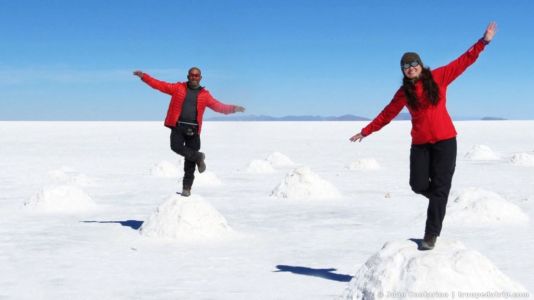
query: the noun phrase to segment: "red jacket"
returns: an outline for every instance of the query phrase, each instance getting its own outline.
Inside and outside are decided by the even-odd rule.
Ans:
[[[187,83],[185,82],[169,83],[158,80],[144,73],[141,79],[151,87],[172,96],[171,99],[164,125],[170,128],[176,127],[176,124],[181,114],[183,103],[185,99],[187,90]],[[235,111],[235,105],[226,105],[216,100],[205,88],[201,88],[197,100],[197,120],[199,127],[199,133],[201,132],[203,116],[206,106],[217,112],[225,114],[229,114]]]
[[[474,44],[469,50],[447,65],[436,69],[432,71],[433,78],[439,86],[440,94],[438,105],[432,105],[423,90],[422,82],[418,81],[415,86],[415,90],[417,97],[421,104],[419,110],[412,110],[409,106],[408,109],[411,115],[412,127],[411,133],[412,139],[412,144],[417,144],[434,143],[455,137],[457,134],[454,126],[446,108],[446,93],[448,85],[466,70],[470,65],[474,63],[485,47],[486,43],[482,38]],[[362,135],[367,136],[379,130],[393,120],[407,104],[407,99],[401,86],[391,101],[375,119],[371,123],[361,130]]]

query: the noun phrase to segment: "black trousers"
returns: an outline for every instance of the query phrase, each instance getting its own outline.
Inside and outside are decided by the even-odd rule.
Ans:
[[[456,163],[457,149],[456,137],[433,144],[412,145],[410,155],[410,186],[415,193],[421,194],[429,199],[429,203],[427,211],[427,217],[425,230],[425,234],[440,235],[441,230],[446,211],[446,207]]]
[[[201,145],[200,137],[196,127],[186,126],[179,126],[171,129],[170,141],[171,149],[178,154],[184,157],[184,167],[183,188],[187,189],[191,189],[194,179],[194,174],[196,167],[196,162],[199,158],[199,152]]]

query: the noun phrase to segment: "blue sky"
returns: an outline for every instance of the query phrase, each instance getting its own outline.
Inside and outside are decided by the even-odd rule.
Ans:
[[[170,97],[149,88],[130,73],[138,68],[166,82],[184,81],[188,67],[197,66],[203,70],[203,83],[219,101],[246,106],[247,114],[288,115],[337,115],[350,114],[373,117],[387,104],[400,84],[402,77],[399,67],[400,56],[407,51],[417,51],[426,65],[436,68],[449,62],[464,52],[482,35],[487,24],[494,19],[498,25],[497,35],[475,64],[448,88],[448,109],[454,117],[498,116],[513,119],[534,119],[534,53],[534,2],[526,0],[496,1],[339,1],[335,0],[307,1],[212,0],[204,1],[99,1],[0,1],[0,120],[163,120]]]

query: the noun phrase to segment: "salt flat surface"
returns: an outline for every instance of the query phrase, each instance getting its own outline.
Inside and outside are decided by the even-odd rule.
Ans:
[[[359,270],[388,243],[393,254],[403,254],[404,244],[422,237],[427,200],[411,191],[408,182],[409,170],[410,122],[395,122],[359,143],[350,143],[347,139],[363,127],[366,122],[205,122],[201,147],[207,155],[208,173],[194,185],[192,193],[203,200],[199,208],[191,204],[166,203],[181,190],[181,160],[170,150],[168,129],[159,122],[0,122],[0,270],[0,299],[330,299],[343,296]],[[493,266],[508,279],[530,291],[534,291],[534,232],[532,224],[534,209],[534,169],[531,159],[534,148],[534,122],[530,121],[455,122],[458,132],[458,160],[449,204],[459,196],[458,205],[447,220],[436,250],[457,247],[484,257],[482,272]],[[291,172],[305,167],[340,192],[335,201],[323,195],[314,200],[273,197],[272,193]],[[154,225],[155,232],[168,234],[167,238],[140,232],[140,228],[154,218],[158,208],[168,213]],[[199,240],[179,238],[189,226],[208,234]],[[172,223],[173,217],[185,213],[187,223]],[[239,237],[214,239],[212,234],[223,236],[230,231]],[[509,222],[513,216],[525,216],[520,222]],[[405,257],[421,255],[412,249]],[[486,205],[478,206],[476,200],[484,198]],[[469,216],[469,222],[457,215]],[[445,257],[442,265],[452,262]]]
[[[523,287],[504,274],[490,261],[477,251],[467,249],[461,242],[442,239],[432,251],[418,251],[418,241],[411,240],[388,242],[359,269],[346,290],[345,299],[354,299],[423,298],[427,299],[438,298],[454,299],[456,294],[461,299],[460,293],[471,294],[483,294],[489,291],[506,291],[511,293],[524,294],[528,293]]]

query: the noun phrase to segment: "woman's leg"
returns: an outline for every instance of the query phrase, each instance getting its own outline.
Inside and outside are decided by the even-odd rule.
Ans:
[[[425,232],[426,235],[440,236],[442,225],[446,211],[446,207],[456,163],[457,149],[456,138],[438,142],[431,147],[431,161],[429,197],[429,205],[427,211],[427,218]]]
[[[423,145],[412,145],[410,152],[410,185],[412,189],[415,193],[423,195],[428,198],[428,192],[430,185],[430,164],[431,160],[428,143]]]

